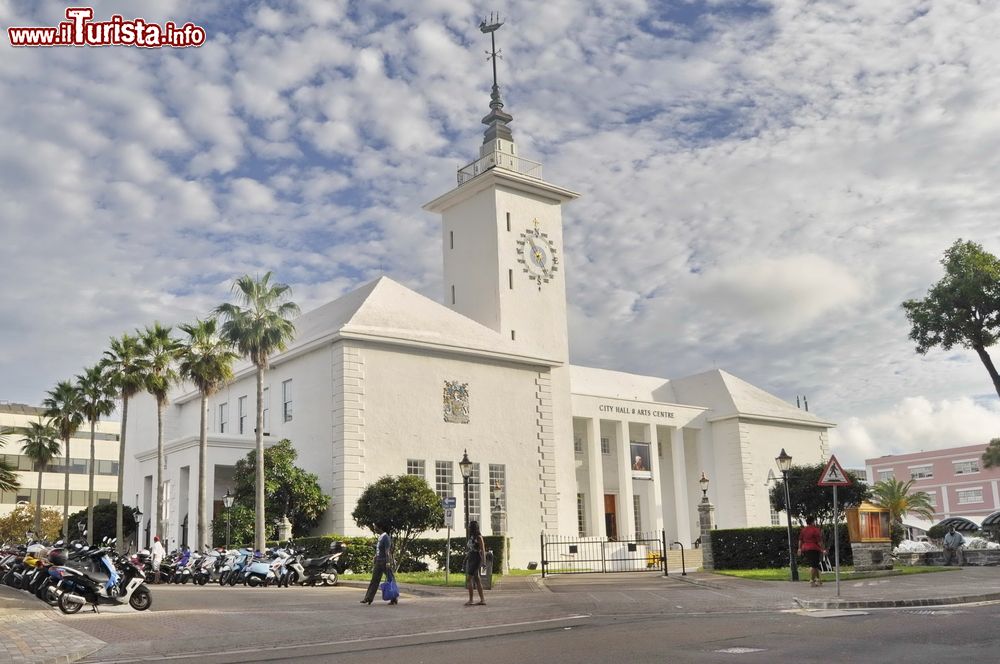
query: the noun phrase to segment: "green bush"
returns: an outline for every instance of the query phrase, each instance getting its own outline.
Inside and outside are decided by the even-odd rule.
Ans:
[[[935,524],[928,529],[927,533],[927,537],[931,540],[941,540],[948,531],[948,528],[947,528],[941,524]]]
[[[357,573],[369,573],[372,569],[376,539],[372,537],[348,537],[333,535],[326,536],[294,538],[295,547],[304,549],[309,556],[324,555],[329,551],[330,543],[337,541],[344,542],[347,547],[342,559],[345,568]],[[445,568],[445,538],[418,538],[410,541],[405,559],[398,561],[398,571],[425,571],[428,567],[426,559],[433,560],[439,570]],[[467,541],[463,538],[451,538],[451,559],[450,572],[463,572]],[[503,568],[504,540],[503,536],[484,536],[486,547],[494,554],[493,572],[498,575]]]
[[[712,530],[712,550],[715,569],[745,569],[780,568],[789,566],[787,531],[785,527],[761,527],[757,528]],[[840,542],[840,565],[851,565],[853,560],[846,524],[839,526]],[[833,548],[833,525],[828,525],[823,528],[825,540],[831,564],[834,559]],[[799,527],[792,528],[793,548],[797,551]]]

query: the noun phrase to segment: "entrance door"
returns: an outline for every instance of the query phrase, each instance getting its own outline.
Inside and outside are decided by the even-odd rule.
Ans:
[[[606,531],[608,539],[614,541],[618,539],[616,513],[616,499],[614,494],[605,494],[604,498],[605,518]]]

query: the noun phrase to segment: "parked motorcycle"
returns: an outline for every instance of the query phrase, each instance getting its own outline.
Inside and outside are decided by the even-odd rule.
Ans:
[[[290,584],[315,585],[319,584],[333,586],[338,584],[338,574],[344,572],[340,565],[340,560],[346,550],[346,545],[342,542],[332,542],[330,546],[330,553],[325,556],[307,559],[303,558],[300,551],[293,554],[286,563],[288,571],[287,577],[283,581],[286,586]]]
[[[125,557],[115,553],[112,547],[103,547],[87,552],[86,558],[97,565],[92,572],[67,565],[54,567],[52,572],[61,578],[56,588],[59,609],[65,614],[75,614],[86,604],[90,604],[96,613],[98,605],[117,605],[128,604],[137,611],[147,610],[152,605],[152,595],[145,583],[145,574]]]

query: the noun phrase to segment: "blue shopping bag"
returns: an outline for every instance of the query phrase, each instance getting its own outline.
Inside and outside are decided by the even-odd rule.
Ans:
[[[391,571],[387,571],[387,580],[381,583],[380,586],[383,601],[391,601],[397,599],[400,595],[397,583],[393,574]]]

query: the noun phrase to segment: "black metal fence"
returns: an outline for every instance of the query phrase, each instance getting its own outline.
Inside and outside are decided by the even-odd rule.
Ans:
[[[638,533],[634,538],[613,540],[597,537],[571,537],[545,534],[541,534],[541,568],[543,577],[549,574],[609,573],[616,572],[635,572],[639,571],[660,572],[668,576],[665,531],[646,533]]]

